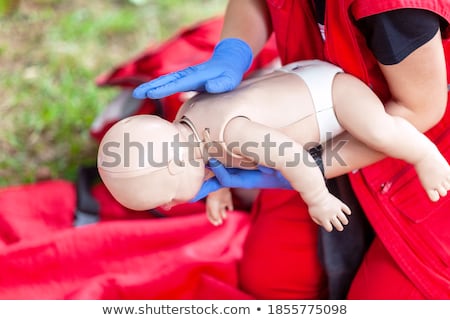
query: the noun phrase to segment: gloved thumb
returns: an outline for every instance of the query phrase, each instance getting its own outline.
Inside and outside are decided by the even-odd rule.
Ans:
[[[224,74],[220,76],[210,80],[206,81],[205,86],[205,90],[210,93],[218,93],[227,92],[232,90],[238,85],[240,81],[226,74]]]
[[[217,179],[218,178],[213,177],[204,182],[201,188],[195,197],[191,200],[188,202],[196,202],[204,198],[210,193],[218,190],[223,187],[222,186]]]

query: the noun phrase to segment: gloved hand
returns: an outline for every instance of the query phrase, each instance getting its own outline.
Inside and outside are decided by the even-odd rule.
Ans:
[[[223,187],[236,188],[244,188],[249,189],[253,188],[264,189],[293,189],[289,182],[280,172],[274,169],[261,166],[254,170],[249,170],[234,168],[225,168],[224,165],[217,160],[213,158],[208,161],[208,167],[214,172],[215,177],[211,178],[204,182],[200,190],[191,202],[197,201],[207,196],[211,192],[215,191]]]
[[[226,38],[219,42],[215,48],[211,58],[206,62],[172,73],[162,76],[156,79],[138,86],[133,92],[133,97],[139,99],[143,99],[147,97],[153,99],[159,99],[178,92],[191,91],[206,91],[212,93],[219,93],[233,90],[241,81],[244,74],[250,66],[253,58],[252,50],[246,42],[236,38]]]

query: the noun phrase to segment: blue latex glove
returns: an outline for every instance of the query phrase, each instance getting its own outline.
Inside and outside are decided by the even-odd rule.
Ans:
[[[261,166],[254,170],[247,170],[235,168],[225,168],[224,165],[214,158],[209,160],[208,167],[214,172],[215,177],[211,178],[204,182],[200,190],[196,196],[191,202],[197,201],[205,197],[210,193],[215,191],[223,187],[236,188],[240,188],[277,189],[293,189],[290,184],[279,171],[269,168]]]
[[[211,58],[204,63],[189,67],[180,71],[168,74],[151,81],[138,86],[133,92],[133,97],[139,99],[143,99],[147,97],[153,99],[159,99],[178,92],[191,91],[206,91],[212,93],[219,93],[233,90],[241,81],[244,74],[250,66],[253,58],[252,50],[246,42],[236,38],[226,38],[218,43],[215,48]]]

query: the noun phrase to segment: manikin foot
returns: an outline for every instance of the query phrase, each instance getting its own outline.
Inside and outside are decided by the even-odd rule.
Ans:
[[[450,167],[446,160],[436,148],[436,151],[429,153],[416,163],[415,166],[416,171],[421,182],[431,201],[436,202],[442,197],[446,196],[448,191],[450,190]]]

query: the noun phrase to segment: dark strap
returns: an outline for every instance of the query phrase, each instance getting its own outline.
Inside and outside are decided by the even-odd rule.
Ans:
[[[312,157],[317,165],[320,169],[325,180],[324,164],[322,159],[323,149],[322,145],[318,145],[318,146],[312,148],[308,150],[309,153]]]
[[[78,169],[76,183],[76,197],[77,195],[75,218],[74,225],[78,227],[79,226],[95,223],[99,221],[99,215],[100,207],[96,199],[92,196],[91,191],[91,187],[95,182],[99,180],[99,176],[96,166],[90,167],[81,167]]]
[[[373,240],[374,233],[354,193],[347,175],[327,180],[327,186],[331,193],[347,204],[352,209],[352,214],[349,218],[350,223],[346,226],[342,232],[336,231],[328,232],[321,228],[319,234],[319,250],[320,258],[327,274],[328,284],[328,299],[345,299],[353,279],[360,265],[364,255]]]

